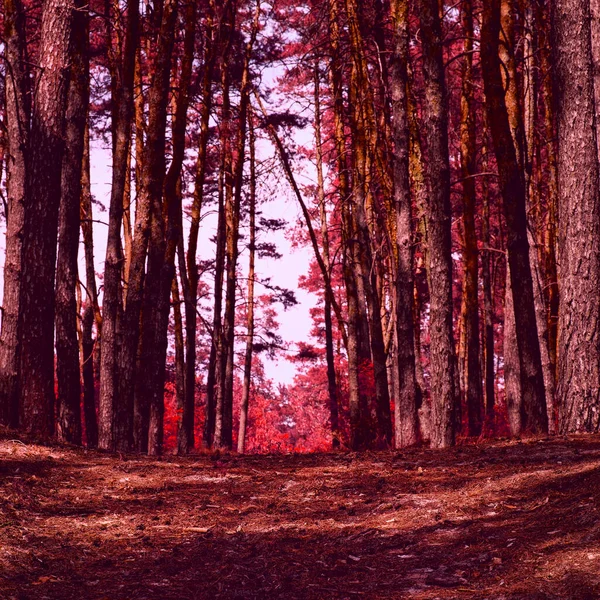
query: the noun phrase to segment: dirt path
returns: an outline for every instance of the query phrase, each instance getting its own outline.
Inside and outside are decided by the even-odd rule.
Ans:
[[[160,462],[134,456],[124,460],[100,454],[0,440],[0,598],[5,599],[240,599],[450,598],[531,599],[600,598],[600,437],[460,447],[448,452],[417,450],[399,453],[292,456],[171,458]]]

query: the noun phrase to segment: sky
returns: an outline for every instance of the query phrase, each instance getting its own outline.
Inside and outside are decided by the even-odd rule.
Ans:
[[[307,273],[312,250],[308,248],[294,249],[286,237],[285,231],[270,234],[269,241],[275,242],[282,257],[281,259],[257,259],[256,269],[258,278],[265,276],[270,277],[272,284],[294,290],[298,304],[285,311],[278,307],[279,335],[290,345],[289,352],[294,354],[294,342],[307,341],[312,324],[309,311],[315,304],[315,298],[303,290],[298,289],[298,278]],[[260,208],[263,218],[284,219],[292,226],[302,218],[300,209],[290,193],[288,181],[282,175],[281,179],[270,182],[269,188],[271,200],[264,202]],[[91,143],[90,156],[92,195],[108,209],[110,196],[111,174],[111,152],[98,139]],[[97,274],[103,273],[106,248],[106,242],[108,211],[100,212],[99,207],[94,205],[94,251]],[[276,383],[291,383],[295,373],[295,365],[283,358],[275,361],[265,358],[266,375]],[[214,244],[210,241],[216,233],[216,218],[209,217],[202,220],[199,237],[198,260],[214,257]],[[274,154],[274,150],[269,143],[261,143],[257,153],[259,160]],[[247,256],[244,252],[240,257],[239,264],[242,274],[247,268]],[[83,274],[83,248],[80,249],[80,267]],[[257,286],[256,293],[261,294],[260,286]]]

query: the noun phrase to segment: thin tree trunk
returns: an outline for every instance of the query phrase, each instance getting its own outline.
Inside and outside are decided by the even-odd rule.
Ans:
[[[224,346],[223,364],[225,368],[221,374],[222,380],[222,393],[221,412],[217,411],[215,434],[215,446],[232,448],[234,359],[235,325],[236,275],[238,255],[239,226],[246,144],[247,118],[250,101],[250,64],[254,44],[258,33],[261,1],[257,0],[250,38],[246,44],[240,91],[240,103],[238,113],[238,131],[235,168],[233,175],[233,195],[226,205],[226,250],[227,264],[226,295],[223,334]]]
[[[202,83],[202,106],[200,116],[200,127],[194,196],[191,211],[191,219],[188,246],[187,261],[184,254],[183,241],[179,245],[179,268],[185,304],[186,340],[185,379],[185,399],[182,418],[182,427],[185,435],[184,439],[180,438],[179,448],[182,453],[187,452],[194,448],[194,425],[196,378],[196,343],[198,271],[196,257],[201,211],[204,194],[204,184],[206,168],[206,154],[209,131],[209,122],[212,103],[212,75],[216,54],[216,48],[219,38],[218,33],[219,29],[214,27],[212,10],[207,17],[207,38]],[[208,398],[212,393],[207,385],[207,415],[205,433],[213,431],[209,422]],[[206,445],[210,446],[210,439]]]
[[[240,454],[245,452],[246,433],[248,417],[248,409],[250,394],[252,366],[254,331],[254,290],[255,268],[256,233],[256,165],[255,146],[256,142],[254,128],[252,121],[253,116],[250,110],[249,119],[250,187],[249,208],[249,261],[247,295],[246,299],[247,307],[247,332],[244,365],[244,374],[237,444],[237,450]]]
[[[463,356],[462,361],[464,365],[464,392],[466,399],[469,436],[480,436],[482,429],[483,416],[482,405],[482,383],[479,350],[478,252],[475,222],[476,189],[474,176],[477,172],[476,153],[476,117],[474,105],[473,76],[473,9],[471,0],[464,0],[461,9],[461,17],[463,32],[465,39],[463,50],[465,54],[462,71],[461,122],[461,134],[460,147],[463,194],[464,262],[464,273],[461,315],[464,332]]]
[[[323,166],[323,155],[321,129],[322,119],[320,99],[320,84],[319,63],[317,59],[314,70],[314,89],[315,117],[314,122],[317,175],[318,197],[321,226],[321,243],[323,255],[323,263],[329,277],[325,280],[324,307],[325,335],[330,422],[332,437],[332,446],[334,450],[340,447],[339,415],[338,396],[334,357],[332,311],[332,291],[330,279],[331,273],[328,227]]]
[[[494,358],[494,317],[491,264],[490,255],[491,250],[490,219],[489,184],[487,178],[483,179],[483,189],[482,240],[484,248],[481,257],[483,300],[484,328],[483,344],[484,358],[483,362],[484,379],[485,383],[484,388],[485,420],[484,433],[491,436],[495,430],[495,381]],[[487,138],[488,133],[486,124],[484,131],[482,154],[482,172],[488,172]]]

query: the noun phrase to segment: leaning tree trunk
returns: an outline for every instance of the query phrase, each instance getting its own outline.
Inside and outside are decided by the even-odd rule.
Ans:
[[[508,115],[498,49],[500,28],[500,0],[491,0],[484,5],[482,31],[481,50],[487,113],[499,172],[504,211],[507,227],[507,246],[515,313],[515,321],[522,394],[522,428],[525,434],[545,433],[549,430],[539,343],[536,322],[532,277],[529,258],[529,246],[527,236],[526,193],[524,174],[516,151]]]
[[[596,432],[600,427],[600,359],[599,355],[600,297],[597,284],[600,279],[600,202],[598,178],[599,174],[590,29],[590,3],[585,0],[556,0],[552,16],[556,89],[556,114],[558,126],[558,190],[559,233],[558,256],[560,292],[558,335],[558,384],[557,395],[560,413],[560,429],[561,433],[582,432]]]
[[[47,0],[43,5],[42,12],[40,46],[40,71],[35,85],[36,96],[27,151],[24,203],[25,213],[23,227],[22,265],[19,320],[21,335],[20,363],[21,367],[20,396],[23,424],[26,430],[36,435],[46,436],[52,434],[54,427],[54,292],[58,221],[61,192],[61,172],[64,143],[63,137],[69,77],[70,45],[74,7],[70,0]]]
[[[455,371],[456,363],[453,334],[451,232],[450,179],[448,144],[448,114],[442,48],[441,25],[437,0],[423,0],[420,7],[423,42],[423,66],[425,78],[425,95],[423,112],[424,130],[427,142],[426,171],[429,194],[428,219],[430,302],[431,311],[430,324],[431,348],[431,395],[432,399],[431,442],[432,447],[442,448],[455,444],[455,416],[457,397]]]
[[[88,112],[88,16],[82,3],[78,2],[75,10],[71,78],[68,95],[67,120],[65,135],[66,146],[63,161],[59,223],[56,293],[56,361],[58,393],[57,397],[58,431],[59,438],[70,443],[81,444],[81,386],[78,337],[77,332],[76,288],[78,273],[77,264],[79,244],[80,206],[82,191],[82,172],[86,124]]]

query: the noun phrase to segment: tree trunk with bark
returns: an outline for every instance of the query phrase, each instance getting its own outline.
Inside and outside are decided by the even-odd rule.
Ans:
[[[455,416],[457,396],[455,372],[456,364],[453,335],[450,182],[448,143],[448,115],[442,47],[441,25],[437,0],[423,0],[420,6],[421,28],[423,38],[423,66],[425,78],[425,95],[423,112],[424,130],[427,142],[426,165],[426,177],[429,194],[428,221],[430,300],[431,313],[430,322],[431,350],[431,390],[432,404],[431,445],[437,449],[453,445],[455,440]]]
[[[19,385],[20,351],[19,317],[21,274],[21,261],[26,171],[25,156],[29,132],[30,114],[29,61],[28,63],[25,24],[25,13],[21,0],[4,0],[5,60],[8,67],[5,82],[6,148],[7,157],[6,178],[7,191],[6,238],[2,314],[2,329],[0,335],[0,422],[15,427],[19,424]]]
[[[475,220],[476,200],[475,176],[477,172],[476,141],[476,117],[474,101],[473,58],[473,9],[471,0],[465,0],[461,7],[461,17],[463,33],[465,37],[463,48],[464,55],[462,69],[461,120],[460,145],[461,167],[463,194],[464,266],[464,273],[462,294],[461,321],[463,329],[461,362],[463,366],[464,395],[466,400],[468,431],[468,435],[477,436],[481,435],[483,418],[482,401],[482,386],[479,350],[479,337],[478,268],[478,250]]]
[[[558,383],[557,396],[559,404],[561,433],[596,432],[600,429],[600,364],[599,356],[600,296],[597,289],[600,278],[600,201],[597,132],[594,98],[594,86],[590,24],[590,3],[585,0],[557,0],[554,4],[552,16],[556,115],[558,126],[558,203],[559,231],[558,256],[560,292],[558,335]]]
[[[115,65],[114,72],[115,81],[112,86],[112,179],[104,276],[103,308],[102,313],[102,345],[100,363],[100,389],[98,413],[98,426],[99,432],[98,445],[100,449],[111,450],[117,446],[121,449],[129,449],[131,440],[128,431],[130,427],[129,422],[124,423],[121,431],[127,431],[126,435],[120,435],[115,440],[114,429],[116,412],[128,421],[132,407],[128,405],[117,411],[117,405],[128,401],[118,393],[118,320],[121,309],[121,280],[123,264],[123,254],[121,238],[121,229],[123,217],[123,206],[126,182],[129,177],[127,165],[131,142],[131,125],[134,108],[134,87],[135,59],[138,44],[139,6],[136,1],[129,4],[126,19],[125,40],[119,58],[121,64]]]
[[[389,68],[389,81],[392,104],[392,122],[394,198],[396,217],[396,251],[395,268],[396,288],[395,293],[396,355],[398,394],[395,398],[395,446],[399,448],[417,444],[419,433],[417,411],[418,389],[416,378],[415,355],[415,335],[413,319],[413,298],[414,294],[412,212],[409,171],[410,138],[409,134],[407,90],[407,65],[409,49],[409,9],[407,0],[395,0],[392,4],[392,16],[394,27],[393,47]]]
[[[58,240],[58,253],[56,271],[56,362],[58,394],[57,398],[58,438],[70,443],[81,444],[81,387],[79,349],[77,330],[76,289],[78,274],[77,264],[79,244],[80,210],[82,191],[82,173],[89,92],[88,75],[89,70],[88,47],[88,16],[84,4],[77,2],[73,25],[71,76],[68,95],[65,137],[65,154],[63,158]]]
[[[529,257],[529,246],[527,236],[526,191],[524,175],[511,130],[504,92],[499,54],[499,41],[501,8],[499,0],[492,0],[484,6],[483,16],[481,49],[487,114],[498,166],[504,211],[507,227],[507,246],[514,305],[522,398],[522,429],[525,434],[547,433],[548,425],[543,376],[535,312],[532,278]]]
[[[64,146],[64,131],[68,89],[71,39],[74,5],[68,0],[46,0],[42,8],[40,43],[40,71],[35,83],[36,92],[27,150],[25,186],[21,282],[19,316],[21,339],[20,363],[21,367],[20,395],[22,423],[27,432],[44,437],[54,433],[54,292],[58,221],[61,192],[61,171]]]

